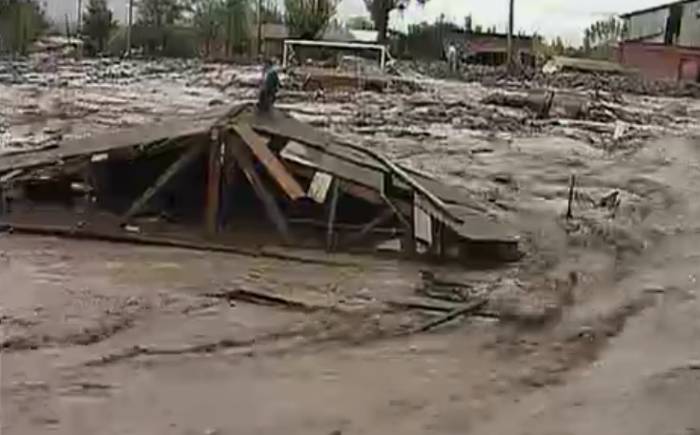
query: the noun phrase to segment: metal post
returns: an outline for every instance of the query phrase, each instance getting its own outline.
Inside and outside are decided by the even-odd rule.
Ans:
[[[131,57],[132,37],[133,15],[133,6],[134,0],[129,0],[128,9],[127,25],[126,44],[126,57]]]
[[[257,0],[257,54],[259,57],[262,53],[262,0]]]
[[[76,32],[79,36],[80,35],[82,30],[82,0],[78,0],[77,19]]]
[[[507,64],[509,71],[512,71],[514,66],[513,59],[514,50],[513,43],[514,19],[514,0],[509,0],[509,18],[508,22],[507,43]]]

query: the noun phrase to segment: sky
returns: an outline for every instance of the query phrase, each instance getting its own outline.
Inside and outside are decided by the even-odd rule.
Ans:
[[[622,13],[665,3],[669,0],[515,0],[515,28],[530,34],[535,32],[549,38],[560,36],[568,43],[579,44],[584,29],[592,22]],[[463,25],[465,16],[472,14],[473,23],[487,27],[495,25],[499,31],[505,31],[507,23],[508,0],[429,0],[424,7],[418,6],[414,0],[408,9],[402,13],[394,11],[391,16],[390,27],[399,30],[405,30],[409,24],[425,21],[432,22],[442,14],[449,20]],[[46,2],[51,17],[63,21],[66,14],[74,18],[78,0],[40,0]],[[338,18],[343,20],[353,16],[368,15],[363,0],[342,0],[338,6]],[[121,20],[125,17],[127,0],[107,0],[117,18]]]

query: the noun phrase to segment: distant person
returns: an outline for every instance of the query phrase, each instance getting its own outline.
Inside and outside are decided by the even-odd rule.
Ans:
[[[457,50],[454,44],[455,43],[450,43],[450,44],[447,50],[447,54],[448,66],[451,73],[456,73],[457,71]]]
[[[263,74],[259,93],[258,106],[258,110],[261,112],[269,112],[274,105],[277,92],[280,86],[279,74],[277,68],[273,59],[267,59],[264,61]]]

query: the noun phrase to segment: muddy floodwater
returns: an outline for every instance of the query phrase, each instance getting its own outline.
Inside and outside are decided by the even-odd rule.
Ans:
[[[380,151],[406,165],[460,188],[482,212],[513,226],[522,237],[520,261],[490,268],[420,263],[380,256],[295,252],[310,261],[296,262],[270,258],[11,234],[0,234],[1,426],[2,434],[72,434],[584,434],[686,435],[700,433],[700,104],[694,99],[616,95],[592,96],[582,90],[557,90],[595,99],[596,114],[574,119],[556,110],[545,124],[525,109],[482,103],[483,98],[498,90],[481,84],[421,79],[421,90],[383,93],[304,92],[288,81],[277,105],[304,121]],[[143,123],[254,98],[257,69],[222,65],[123,63],[78,65],[67,61],[53,70],[0,81],[0,153],[26,152],[67,138]],[[416,329],[445,313],[414,308],[430,301],[416,292],[428,270],[488,298],[488,305],[478,314],[422,334]],[[239,288],[279,295],[297,303],[292,305],[235,300],[226,295]],[[572,174],[575,178],[571,218],[565,218]],[[514,83],[506,92],[523,93]]]

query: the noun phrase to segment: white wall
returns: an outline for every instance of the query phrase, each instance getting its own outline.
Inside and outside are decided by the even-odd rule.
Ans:
[[[693,47],[700,47],[700,0],[694,2],[685,4],[684,7],[680,34],[678,40],[678,45]]]
[[[669,9],[661,9],[659,10],[643,14],[635,15],[628,19],[629,25],[628,39],[636,40],[641,39],[651,42],[663,42],[666,23],[669,13]],[[660,34],[660,36],[654,36],[651,39],[650,36]]]

